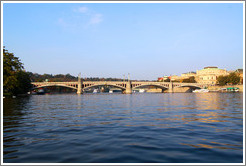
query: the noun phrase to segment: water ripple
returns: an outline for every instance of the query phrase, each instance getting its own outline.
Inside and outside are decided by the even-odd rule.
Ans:
[[[242,162],[243,156],[243,95],[240,93],[218,93],[196,94],[191,93],[157,94],[149,94],[138,94],[126,95],[122,94],[78,95],[77,94],[32,96],[28,98],[4,99],[3,136],[3,158],[5,163],[108,163],[221,163],[238,163]]]

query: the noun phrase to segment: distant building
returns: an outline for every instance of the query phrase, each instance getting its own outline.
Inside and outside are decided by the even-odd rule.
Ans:
[[[160,82],[164,81],[163,77],[158,77],[158,81]]]
[[[169,78],[171,78],[171,81],[179,81],[181,78],[181,76],[173,75]]]
[[[168,76],[163,76],[165,77],[159,77],[158,80],[159,82],[163,82],[168,79]]]
[[[196,77],[196,72],[189,72],[181,74],[181,78],[184,79],[185,79],[189,78],[193,76]]]
[[[208,67],[204,67],[204,69],[198,70],[197,69],[196,76],[196,80],[198,83],[207,84],[211,85],[216,84],[218,76],[223,76],[228,75],[228,71],[227,73],[226,69],[219,69],[218,67],[210,66]]]

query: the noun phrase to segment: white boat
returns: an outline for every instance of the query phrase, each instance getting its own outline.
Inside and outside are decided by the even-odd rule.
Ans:
[[[147,91],[145,89],[141,89],[140,88],[139,93],[143,93]]]
[[[113,90],[110,90],[109,93],[113,93]]]
[[[93,92],[94,93],[98,93],[99,92],[98,89],[94,89]]]
[[[37,94],[40,95],[44,95],[45,93],[44,89],[38,89]]]
[[[206,93],[210,91],[207,89],[197,89],[192,92],[194,93]]]

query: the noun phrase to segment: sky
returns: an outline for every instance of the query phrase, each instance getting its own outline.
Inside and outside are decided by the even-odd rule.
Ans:
[[[187,72],[200,70],[207,66],[216,66],[221,69],[234,70],[243,67],[243,3],[3,3],[3,44],[8,51],[14,53],[24,64],[26,70],[34,73],[45,74],[70,74],[76,76],[81,72],[82,77],[103,77],[122,78],[130,73],[130,79],[145,80],[155,80],[159,77],[166,75],[180,75]]]

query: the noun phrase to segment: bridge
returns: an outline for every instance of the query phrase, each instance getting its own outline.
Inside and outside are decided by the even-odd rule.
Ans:
[[[84,81],[82,82],[80,77],[79,77],[77,82],[32,82],[32,84],[35,88],[39,88],[53,86],[58,86],[70,88],[77,90],[77,94],[82,94],[87,88],[91,88],[99,86],[112,86],[121,89],[123,93],[127,94],[131,94],[134,89],[143,87],[148,86],[153,86],[162,89],[162,92],[166,91],[169,92],[174,92],[173,89],[176,88],[181,87],[200,88],[198,89],[203,88],[207,86],[208,85],[196,83],[185,83],[169,82],[165,82],[145,81]]]

